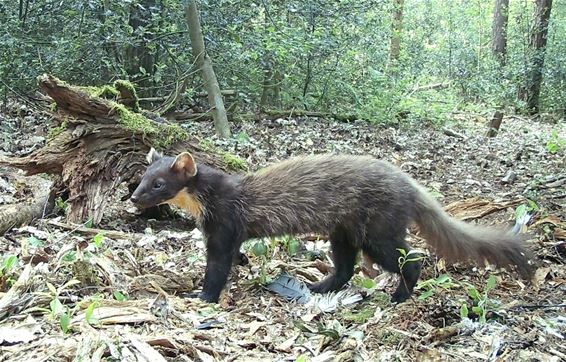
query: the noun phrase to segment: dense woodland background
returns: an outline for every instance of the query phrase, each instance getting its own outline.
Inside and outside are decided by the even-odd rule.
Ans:
[[[205,43],[222,89],[237,90],[242,106],[251,109],[297,109],[353,114],[372,120],[391,122],[401,119],[444,120],[449,112],[505,109],[520,113],[550,112],[562,116],[566,105],[566,2],[562,0],[523,0],[471,1],[461,0],[267,1],[210,0],[198,2]],[[183,2],[154,0],[102,1],[20,0],[0,3],[0,93],[5,94],[27,92],[36,88],[36,76],[46,72],[76,84],[99,85],[126,78],[133,81],[142,97],[166,96],[180,83],[185,82],[187,98],[202,89],[202,81],[195,69]]]

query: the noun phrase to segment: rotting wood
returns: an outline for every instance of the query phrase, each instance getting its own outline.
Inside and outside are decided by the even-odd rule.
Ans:
[[[497,110],[494,114],[492,119],[490,121],[489,129],[486,135],[488,137],[496,137],[499,131],[503,118],[504,115],[502,111]]]
[[[50,220],[47,224],[63,229],[70,230],[74,232],[90,235],[102,234],[107,237],[114,239],[125,239],[140,238],[139,234],[122,232],[114,230],[110,230],[95,228],[89,228],[78,225],[73,224],[69,224],[58,222],[54,220]]]
[[[26,171],[28,175],[43,173],[60,176],[62,181],[57,184],[56,194],[67,193],[70,197],[66,200],[69,206],[67,218],[69,222],[83,222],[90,220],[96,225],[102,218],[108,200],[122,182],[135,185],[146,166],[145,156],[152,146],[170,155],[189,150],[199,162],[234,172],[235,163],[226,163],[224,155],[208,148],[204,150],[197,139],[192,138],[178,125],[153,121],[138,113],[128,110],[123,105],[93,95],[84,90],[70,85],[50,75],[43,75],[38,78],[39,85],[57,104],[56,118],[60,124],[56,132],[44,147],[27,156],[19,158],[0,158],[0,165],[12,166]]]
[[[15,204],[0,205],[0,235],[4,234],[7,231],[16,226],[32,222],[33,220],[42,218],[46,215],[51,213],[54,207],[56,195],[54,191],[55,189],[51,187],[52,183],[47,181],[36,190],[32,190],[33,198],[31,201]],[[2,162],[2,158],[0,158],[0,163]]]

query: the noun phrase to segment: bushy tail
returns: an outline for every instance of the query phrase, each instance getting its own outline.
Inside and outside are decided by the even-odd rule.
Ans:
[[[481,263],[486,261],[500,267],[507,267],[514,265],[523,278],[528,279],[532,276],[533,269],[529,262],[529,254],[525,249],[520,237],[510,232],[494,228],[475,226],[452,218],[446,214],[438,202],[434,199],[419,185],[411,179],[417,191],[414,219],[426,240],[436,251],[440,255],[451,261],[464,261],[471,260]]]

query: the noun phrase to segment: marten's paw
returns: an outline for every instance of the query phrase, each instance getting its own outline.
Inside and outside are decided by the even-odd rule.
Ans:
[[[217,297],[219,296],[214,296],[210,294],[203,292],[202,292],[198,294],[198,298],[206,302],[213,303],[217,303],[219,298]]]
[[[405,290],[401,290],[397,289],[393,294],[391,298],[391,303],[396,304],[401,303],[405,301],[412,295]]]
[[[236,254],[235,255],[233,261],[233,265],[237,265],[244,266],[249,264],[249,260],[247,256],[243,253],[239,252]]]
[[[317,293],[326,293],[328,292],[337,290],[341,288],[343,284],[343,282],[340,286],[337,279],[333,276],[329,276],[320,282],[308,285],[308,287],[312,292]]]

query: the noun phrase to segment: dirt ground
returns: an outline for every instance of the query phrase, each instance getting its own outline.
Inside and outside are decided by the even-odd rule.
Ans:
[[[388,299],[396,284],[396,277],[379,270],[359,269],[345,291],[324,297],[312,296],[306,304],[289,301],[264,287],[284,272],[302,283],[319,280],[331,269],[327,243],[315,235],[286,236],[264,242],[265,254],[257,252],[256,240],[243,244],[250,264],[236,267],[219,304],[208,304],[189,297],[191,292],[200,288],[205,268],[204,240],[192,221],[180,212],[176,218],[165,220],[144,219],[129,201],[120,201],[126,190],[118,189],[111,208],[97,229],[66,223],[62,202],[58,214],[12,230],[0,239],[0,361],[187,361],[191,360],[214,361],[411,361],[415,360],[520,361],[566,361],[566,269],[564,265],[566,253],[566,180],[564,147],[553,154],[553,130],[557,140],[566,138],[565,125],[510,116],[504,119],[501,133],[495,138],[485,138],[487,120],[480,115],[454,114],[453,121],[442,127],[425,123],[393,127],[377,126],[362,121],[349,123],[309,118],[293,118],[234,124],[234,141],[217,140],[209,123],[186,124],[187,131],[245,159],[251,171],[294,155],[327,152],[370,155],[393,162],[427,187],[453,216],[478,224],[502,224],[525,231],[537,270],[532,284],[518,278],[517,273],[476,265],[448,264],[434,255],[414,232],[408,237],[412,245],[426,252],[421,280],[412,300],[393,306]],[[29,153],[46,142],[49,117],[19,103],[9,103],[0,110],[0,155],[20,156]],[[28,181],[14,169],[0,169],[0,205],[21,202],[29,198]],[[12,266],[8,261],[10,254],[18,258]]]

